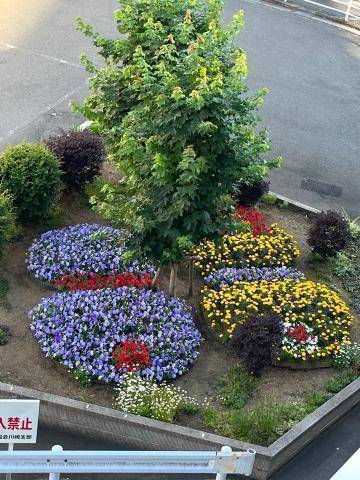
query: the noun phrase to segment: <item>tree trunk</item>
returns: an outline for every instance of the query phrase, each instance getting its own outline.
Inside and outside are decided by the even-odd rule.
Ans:
[[[176,291],[177,274],[178,270],[178,264],[176,263],[172,263],[170,267],[170,274],[169,291],[169,295],[174,296]]]
[[[188,265],[189,270],[188,273],[188,293],[189,297],[192,297],[193,295],[193,261],[194,260],[190,259]]]
[[[153,278],[152,283],[152,287],[154,287],[158,281],[161,273],[161,267],[159,267],[156,272]]]

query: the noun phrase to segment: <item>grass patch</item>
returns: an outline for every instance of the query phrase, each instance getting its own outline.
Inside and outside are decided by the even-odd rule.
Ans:
[[[9,311],[11,310],[11,305],[9,301],[8,300],[7,295],[9,291],[9,283],[7,279],[3,277],[0,277],[0,306],[6,310]]]
[[[46,232],[46,231],[60,228],[64,226],[64,222],[65,214],[64,209],[59,206],[53,206],[55,207],[51,208],[46,218],[42,221],[41,226],[41,231]]]
[[[344,288],[350,295],[350,300],[357,313],[360,313],[360,234],[356,234],[351,240],[347,248],[343,251],[338,253],[332,264],[332,269],[335,275],[341,279]]]
[[[256,388],[257,379],[248,374],[241,366],[237,365],[231,369],[218,385],[220,404],[228,407],[226,411],[210,406],[203,410],[203,421],[207,427],[218,434],[231,437],[243,441],[268,446],[308,415],[357,378],[359,373],[357,369],[346,369],[336,377],[329,380],[322,391],[314,391],[306,395],[303,402],[289,403],[259,402],[251,408],[246,408],[246,403]]]
[[[216,387],[219,396],[218,398],[221,405],[238,409],[244,407],[258,385],[258,379],[249,373],[240,363],[231,368],[227,374],[219,381]]]
[[[5,325],[0,325],[0,346],[6,345],[9,341],[9,338],[11,335],[9,327]]]

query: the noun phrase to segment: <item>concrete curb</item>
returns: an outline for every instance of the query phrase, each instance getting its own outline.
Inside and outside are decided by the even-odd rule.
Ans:
[[[288,203],[288,204],[293,206],[300,210],[302,210],[306,212],[307,213],[316,214],[316,215],[321,213],[321,211],[315,208],[302,203],[298,201],[292,199],[280,194],[273,192],[268,192],[272,195],[276,196],[277,200]]]
[[[360,377],[334,396],[277,440],[269,447],[271,458],[271,463],[268,475],[270,476],[286,464],[307,445],[318,437],[323,431],[334,423],[347,413],[360,402]]]
[[[26,388],[0,383],[0,398],[28,398],[39,399],[41,403],[39,421],[41,425],[55,429],[88,436],[94,439],[111,441],[120,446],[128,448],[155,450],[219,450],[223,445],[227,445],[238,451],[254,448],[257,453],[252,478],[259,480],[264,480],[285,465],[289,460],[314,439],[325,429],[354,407],[360,400],[360,377],[336,395],[275,442],[269,447],[254,445],[186,427],[166,423],[138,416],[123,413],[109,408],[103,407]]]

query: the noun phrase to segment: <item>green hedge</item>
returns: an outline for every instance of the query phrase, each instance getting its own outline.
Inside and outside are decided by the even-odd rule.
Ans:
[[[49,151],[44,145],[40,144],[23,143],[23,144],[7,147],[0,157],[0,179],[3,185],[9,192],[12,195],[17,216],[20,222],[24,224],[34,221],[46,216],[55,199],[61,187],[59,161],[56,156]]]
[[[12,198],[6,190],[0,190],[0,256],[2,255],[5,242],[10,238],[15,231],[15,216],[13,206]]]

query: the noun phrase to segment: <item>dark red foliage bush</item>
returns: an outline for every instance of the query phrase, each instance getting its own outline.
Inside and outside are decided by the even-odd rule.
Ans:
[[[272,363],[281,343],[283,335],[280,319],[275,315],[271,314],[259,314],[254,316],[238,327],[231,342],[234,348],[246,369],[251,373],[258,376],[262,369]]]
[[[237,206],[236,211],[235,218],[249,223],[251,231],[255,236],[261,234],[269,234],[270,232],[265,220],[263,214],[245,206]]]
[[[342,215],[335,211],[330,210],[326,212],[322,212],[313,222],[309,230],[307,242],[315,254],[317,253],[324,257],[331,257],[336,255],[336,253],[344,249],[347,245],[351,238],[349,226],[347,222]]]
[[[248,206],[253,206],[264,194],[268,193],[269,189],[270,182],[265,180],[260,180],[250,185],[246,184],[240,184],[236,185],[235,195],[237,203],[241,205]]]
[[[55,281],[55,286],[62,290],[70,290],[74,292],[78,290],[94,290],[102,288],[117,288],[123,286],[138,287],[136,288],[148,287],[152,287],[152,275],[148,273],[136,274],[125,272],[120,274],[101,275],[96,273],[92,274],[75,274],[65,275]]]
[[[87,130],[79,132],[71,130],[62,134],[50,136],[45,143],[48,148],[59,158],[62,172],[63,172],[63,180],[68,189],[79,191],[83,189],[86,183],[91,181],[99,174],[104,158],[104,145],[101,137]]]

